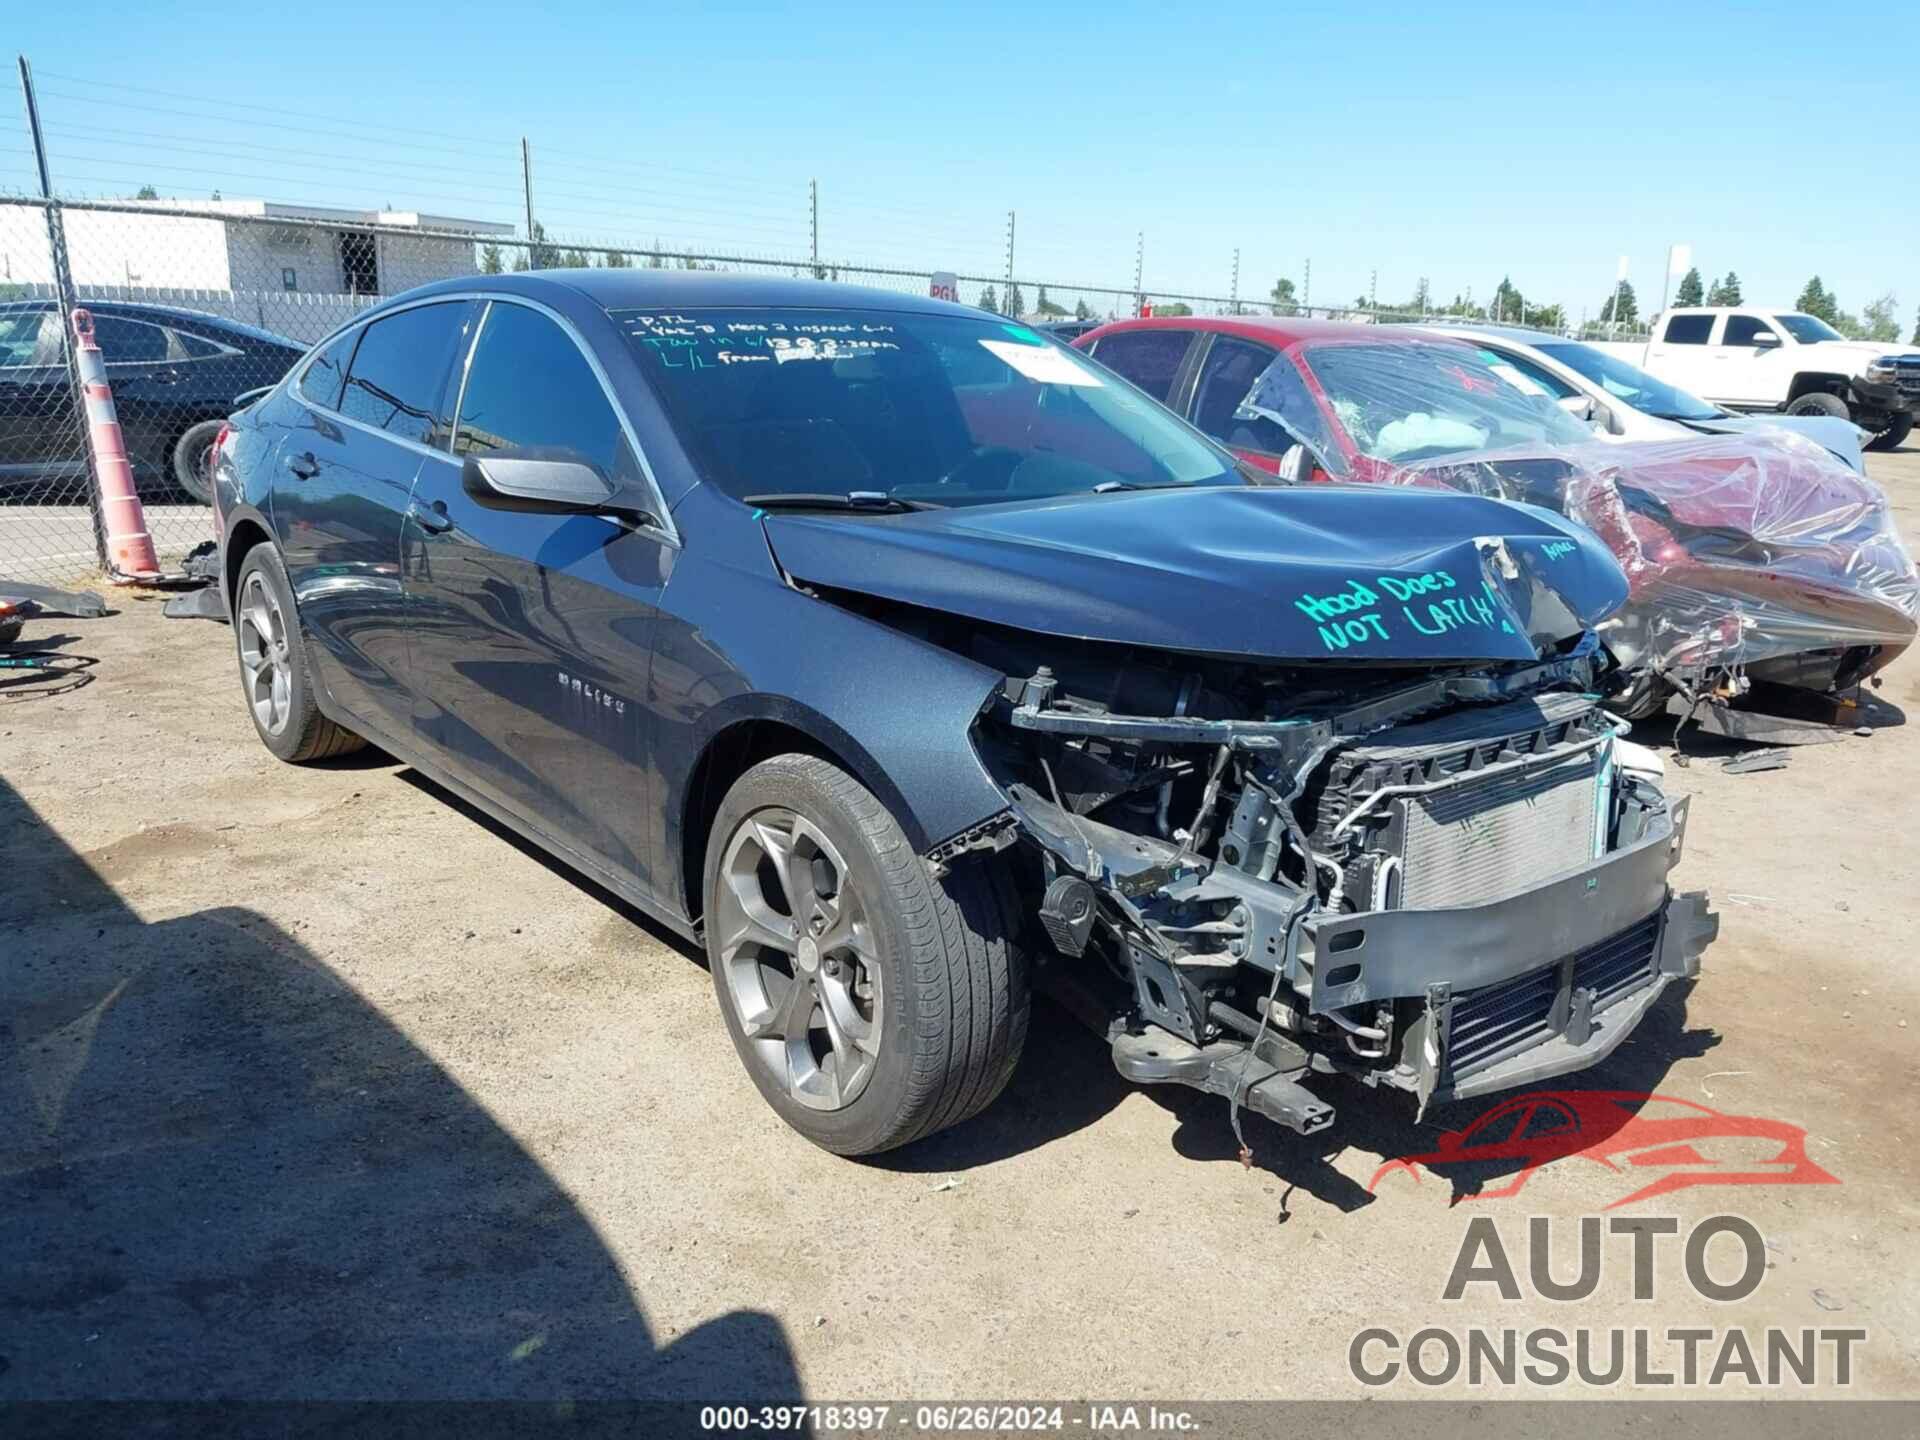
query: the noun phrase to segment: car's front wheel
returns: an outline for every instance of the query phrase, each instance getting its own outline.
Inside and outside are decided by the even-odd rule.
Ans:
[[[1896,451],[1908,438],[1914,428],[1914,415],[1910,412],[1903,412],[1896,415],[1888,427],[1868,442],[1865,448],[1880,451]]]
[[[1815,391],[1802,395],[1787,406],[1786,413],[1795,416],[1826,416],[1844,419],[1850,418],[1851,413],[1845,399],[1825,391]]]
[[[711,833],[705,865],[705,938],[714,987],[735,1045],[761,1094],[794,1129],[829,1151],[864,1155],[908,1143],[977,1114],[1003,1090],[1023,1047],[1030,1009],[1026,958],[1017,946],[1009,878],[991,856],[966,861],[938,880],[914,851],[895,819],[860,782],[822,758],[792,753],[764,761],[740,777],[723,800]]]

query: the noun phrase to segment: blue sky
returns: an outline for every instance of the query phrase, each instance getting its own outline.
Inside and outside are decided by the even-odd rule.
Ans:
[[[1406,296],[1425,275],[1437,296],[1488,295],[1505,274],[1530,298],[1597,309],[1624,252],[1644,310],[1657,305],[1667,245],[1684,240],[1707,278],[1735,268],[1750,300],[1788,304],[1816,271],[1849,310],[1893,290],[1906,320],[1920,303],[1920,188],[1908,118],[1917,92],[1920,7],[1895,6],[1815,24],[1803,5],[1550,7],[1200,5],[655,5],[617,10],[569,3],[439,6],[343,1],[327,6],[206,5],[189,20],[150,6],[16,9],[7,37],[34,62],[60,184],[79,194],[127,194],[147,182],[163,193],[401,207],[509,221],[519,216],[519,136],[532,140],[538,214],[556,236],[804,255],[809,178],[819,180],[823,256],[989,274],[1004,269],[1006,211],[1017,212],[1016,270],[1044,281],[1130,286],[1141,231],[1146,290],[1227,293],[1237,246],[1243,298],[1311,265],[1315,303],[1350,302],[1376,281],[1382,300]],[[0,186],[29,183],[17,100],[0,123]]]

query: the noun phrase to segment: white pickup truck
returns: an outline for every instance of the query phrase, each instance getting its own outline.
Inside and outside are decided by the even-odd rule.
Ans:
[[[1629,360],[1663,380],[1733,410],[1844,417],[1875,434],[1867,448],[1895,449],[1909,436],[1920,401],[1920,348],[1848,340],[1816,317],[1791,311],[1746,307],[1692,307],[1672,309],[1655,317],[1650,341],[1605,343],[1596,347]]]

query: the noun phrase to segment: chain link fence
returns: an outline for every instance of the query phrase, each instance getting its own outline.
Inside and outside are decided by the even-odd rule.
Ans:
[[[846,229],[868,253],[852,260],[823,253],[820,188],[809,181],[804,211],[783,217],[750,190],[704,191],[697,172],[587,179],[579,162],[551,161],[552,181],[538,192],[524,141],[507,171],[495,149],[445,136],[416,137],[424,172],[385,138],[335,131],[327,142],[345,150],[371,145],[357,187],[396,180],[451,211],[511,219],[463,219],[412,210],[222,197],[217,184],[237,179],[339,196],[314,139],[280,143],[302,118],[275,110],[273,119],[225,112],[217,101],[59,75],[49,97],[77,108],[42,139],[25,62],[20,65],[30,121],[13,144],[0,132],[0,188],[9,150],[40,193],[0,193],[0,576],[59,584],[105,569],[96,484],[70,343],[72,306],[91,311],[135,478],[163,570],[213,536],[204,461],[219,424],[245,392],[275,383],[313,343],[361,311],[423,283],[481,273],[566,267],[681,268],[827,280],[926,295],[935,290],[1031,323],[1095,322],[1142,313],[1303,315],[1377,323],[1421,320],[1441,312],[1298,304],[1280,283],[1271,302],[1239,295],[1239,252],[1227,295],[1146,287],[1138,237],[1126,257],[1088,255],[1027,237],[1016,251],[1013,215],[1001,235],[891,202],[854,210]],[[589,220],[617,216],[632,226],[634,209],[682,229],[681,241],[588,234]],[[1048,272],[1053,263],[1131,265],[1133,284],[1096,284]],[[201,181],[208,199],[163,197],[136,173]],[[887,253],[973,259],[948,271],[883,261]],[[55,184],[58,171],[118,192],[91,198]],[[213,137],[141,129],[196,121],[213,128]],[[729,233],[757,242],[738,247],[715,240]]]

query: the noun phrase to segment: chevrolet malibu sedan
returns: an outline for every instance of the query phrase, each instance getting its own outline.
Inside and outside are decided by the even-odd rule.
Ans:
[[[1611,1053],[1669,983],[1692,976],[1715,924],[1701,897],[1668,890],[1687,818],[1593,697],[1604,660],[1592,630],[1627,594],[1622,572],[1596,540],[1557,516],[1484,498],[1413,490],[1274,486],[1130,386],[1025,327],[958,306],[828,284],[632,270],[483,277],[411,291],[328,338],[219,440],[213,465],[242,697],[264,744],[290,762],[377,744],[705,948],[723,1024],[761,1094],[799,1133],[841,1154],[878,1152],[966,1119],[994,1100],[1021,1054],[1037,977],[1093,1004],[1123,1075],[1207,1090],[1305,1133],[1328,1126],[1342,1077],[1413,1092],[1423,1106],[1587,1067]]]

